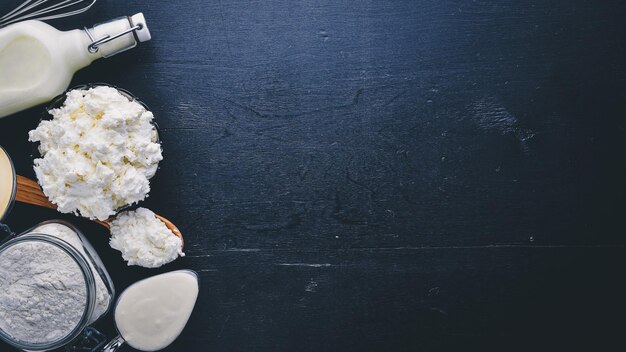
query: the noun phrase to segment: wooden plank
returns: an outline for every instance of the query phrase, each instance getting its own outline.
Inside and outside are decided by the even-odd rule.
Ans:
[[[202,346],[211,350],[302,350],[306,351],[335,350],[429,350],[479,347],[505,349],[533,344],[541,339],[564,347],[591,337],[605,337],[609,342],[620,325],[616,324],[626,307],[621,298],[626,291],[615,276],[615,268],[624,268],[624,248],[588,247],[492,246],[494,247],[360,249],[322,251],[258,250],[219,250],[190,255],[185,261],[201,273],[203,297],[183,336],[172,350],[183,351]]]

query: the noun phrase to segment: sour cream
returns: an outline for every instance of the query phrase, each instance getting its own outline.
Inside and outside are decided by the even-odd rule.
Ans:
[[[115,313],[115,321],[119,332],[122,337],[131,347],[143,351],[155,351],[163,349],[172,343],[182,332],[194,308],[199,289],[197,274],[189,270],[181,270],[155,276],[135,283],[123,292],[118,301]]]

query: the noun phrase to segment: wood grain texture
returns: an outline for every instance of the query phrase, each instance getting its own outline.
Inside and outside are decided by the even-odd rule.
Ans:
[[[146,206],[174,221],[185,235],[187,257],[157,271],[125,266],[118,253],[109,248],[103,230],[86,221],[69,218],[88,233],[120,291],[139,278],[182,267],[199,271],[202,285],[198,306],[181,338],[165,351],[367,351],[560,349],[590,345],[592,351],[616,343],[626,309],[622,280],[626,255],[623,220],[626,93],[626,5],[621,1],[400,1],[287,1],[191,1],[102,1],[88,14],[54,24],[66,30],[143,10],[154,40],[126,53],[95,63],[75,76],[73,85],[103,81],[130,90],[153,110],[160,126],[165,155]],[[27,131],[37,125],[40,107],[0,121],[0,143],[9,151],[20,174],[33,177]],[[8,220],[15,230],[24,230],[38,221],[62,215],[18,204]],[[112,335],[111,317],[97,326]],[[2,1],[0,13],[11,6]]]

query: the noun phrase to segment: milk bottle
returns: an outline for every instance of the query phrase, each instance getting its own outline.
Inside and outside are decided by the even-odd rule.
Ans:
[[[99,58],[105,58],[135,47],[137,43],[150,40],[150,34],[142,12],[133,16],[120,18],[96,25],[92,28],[79,29],[63,32],[41,21],[33,20],[16,23],[0,29],[0,118],[48,101],[67,89],[75,72]]]

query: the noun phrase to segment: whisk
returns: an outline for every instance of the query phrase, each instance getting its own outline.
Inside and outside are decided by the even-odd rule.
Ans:
[[[0,18],[0,27],[21,21],[29,19],[48,20],[62,18],[82,13],[90,9],[95,4],[97,0],[27,0],[10,12]]]

